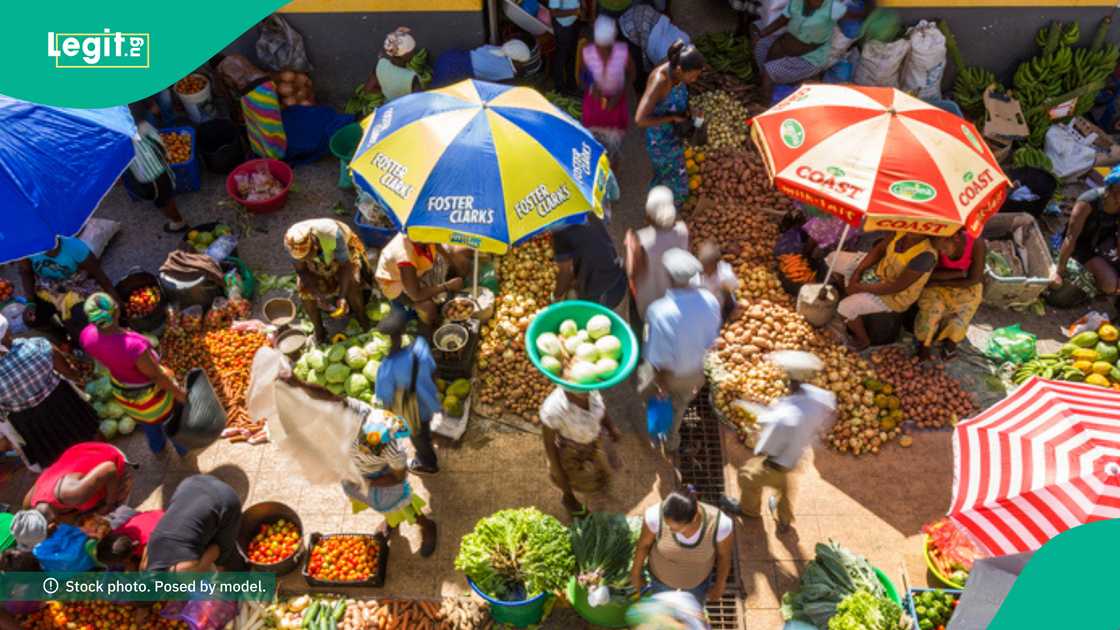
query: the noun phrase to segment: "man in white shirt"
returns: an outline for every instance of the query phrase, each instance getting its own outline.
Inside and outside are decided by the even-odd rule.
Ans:
[[[836,397],[832,392],[806,383],[824,368],[821,360],[811,353],[796,351],[780,351],[769,354],[767,358],[788,373],[790,394],[767,408],[759,408],[756,415],[762,431],[755,448],[755,456],[746,463],[739,475],[741,501],[723,497],[719,505],[725,512],[752,518],[760,518],[762,493],[765,486],[775,491],[768,501],[768,507],[780,533],[789,530],[794,519],[791,501],[789,497],[787,476],[808,449],[820,429],[834,420],[836,412]]]

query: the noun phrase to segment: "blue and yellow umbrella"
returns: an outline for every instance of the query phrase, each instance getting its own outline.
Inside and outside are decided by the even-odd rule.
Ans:
[[[355,182],[380,202],[395,225],[414,241],[465,245],[479,251],[503,254],[513,245],[555,224],[581,223],[590,211],[602,216],[602,201],[611,174],[605,150],[587,130],[532,89],[468,80],[440,89],[405,96],[387,103],[363,122],[364,134],[350,164]]]

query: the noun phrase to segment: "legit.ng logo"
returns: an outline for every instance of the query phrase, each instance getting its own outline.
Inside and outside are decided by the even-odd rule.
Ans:
[[[48,32],[47,56],[53,59],[55,67],[61,69],[83,69],[87,68],[110,69],[144,69],[150,67],[151,57],[151,38],[150,33],[113,32],[106,28],[100,33],[76,33]]]

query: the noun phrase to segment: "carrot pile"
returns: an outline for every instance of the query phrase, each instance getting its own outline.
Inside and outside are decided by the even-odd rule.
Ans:
[[[259,348],[267,345],[269,339],[261,332],[222,328],[203,331],[168,331],[161,342],[163,362],[176,373],[177,378],[183,380],[190,368],[199,367],[206,372],[221,402],[226,409],[229,421],[224,436],[234,441],[248,441],[253,444],[264,440],[263,421],[250,418],[245,407],[253,357]]]
[[[492,623],[483,605],[469,597],[458,597],[446,598],[439,602],[398,599],[341,599],[334,596],[303,595],[271,605],[269,614],[277,627],[284,628],[315,627],[313,620],[322,615],[322,610],[327,610],[334,619],[338,630],[474,630],[491,627]]]
[[[786,254],[778,257],[780,271],[790,280],[797,283],[804,283],[812,281],[815,277],[815,273],[805,258],[798,254]]]

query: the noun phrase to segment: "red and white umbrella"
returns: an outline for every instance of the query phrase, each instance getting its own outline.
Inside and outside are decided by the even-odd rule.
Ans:
[[[752,121],[752,137],[761,152],[776,187],[792,198],[816,206],[853,226],[871,230],[905,231],[945,237],[963,226],[971,236],[978,236],[988,218],[1000,209],[1010,183],[976,128],[966,120],[895,89],[847,85],[807,84]]]
[[[1094,385],[1044,380],[1036,377],[1029,380],[1013,393],[974,418],[959,422],[954,431],[954,492],[948,516],[994,557],[1037,549],[1063,531],[1088,522],[1120,518],[1120,392]]]

